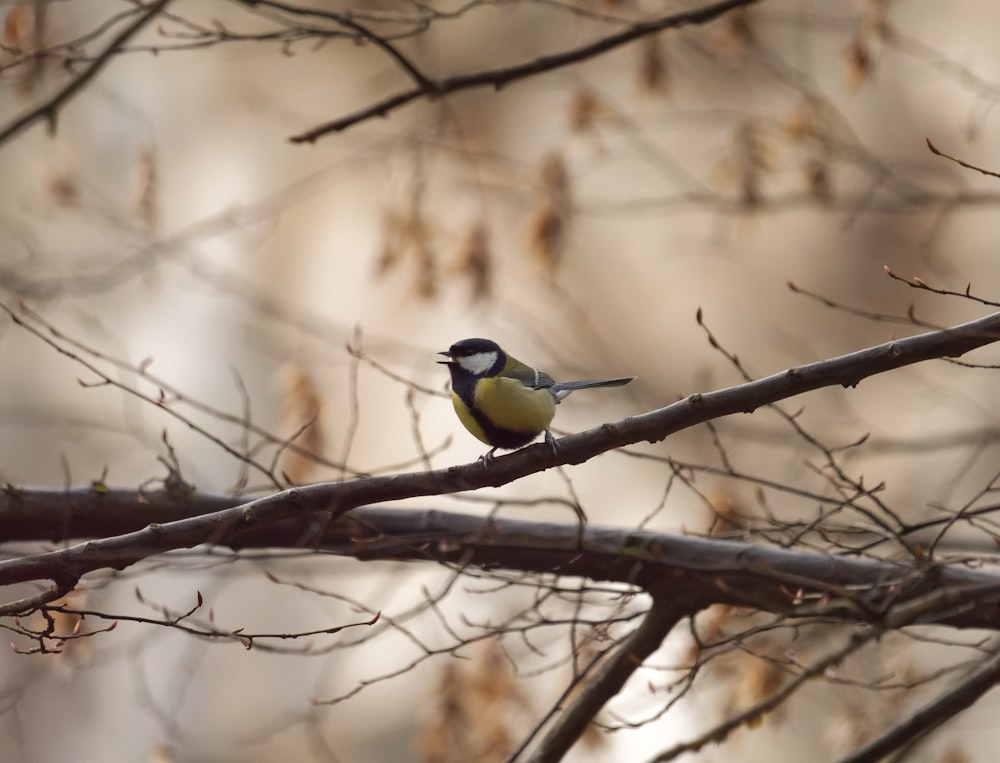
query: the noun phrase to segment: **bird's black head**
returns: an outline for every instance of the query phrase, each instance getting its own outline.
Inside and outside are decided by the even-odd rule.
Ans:
[[[462,375],[467,374],[475,377],[492,376],[500,372],[506,364],[507,357],[503,350],[493,341],[480,338],[471,338],[461,340],[451,345],[447,351],[437,353],[450,359],[438,362],[449,366],[454,380],[456,374]]]

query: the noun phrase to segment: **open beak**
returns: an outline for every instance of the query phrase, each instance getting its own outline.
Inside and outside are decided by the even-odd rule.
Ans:
[[[443,356],[448,357],[448,360],[440,361],[435,362],[439,364],[449,365],[453,365],[455,361],[454,360],[449,351],[443,351],[436,354]]]

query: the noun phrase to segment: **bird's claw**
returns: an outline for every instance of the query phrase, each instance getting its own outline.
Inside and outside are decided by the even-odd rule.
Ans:
[[[558,445],[557,441],[554,437],[549,430],[545,430],[545,442],[548,444],[552,451],[553,455],[556,455],[558,450]]]

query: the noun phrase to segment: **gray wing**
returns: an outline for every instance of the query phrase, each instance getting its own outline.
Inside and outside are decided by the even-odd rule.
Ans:
[[[517,366],[505,370],[503,375],[520,381],[523,385],[532,389],[541,389],[550,388],[555,385],[555,380],[546,373],[517,362]]]

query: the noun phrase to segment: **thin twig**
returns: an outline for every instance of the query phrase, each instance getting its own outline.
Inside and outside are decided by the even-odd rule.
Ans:
[[[804,670],[782,688],[744,711],[727,719],[693,740],[676,745],[651,759],[649,763],[664,763],[688,752],[697,751],[710,743],[722,741],[738,728],[745,725],[750,725],[783,702],[809,680],[823,675],[825,671],[838,664],[850,655],[875,638],[882,632],[880,628],[873,627],[852,635],[845,645],[833,651]]]
[[[50,134],[55,132],[57,112],[65,103],[97,76],[124,44],[164,10],[171,0],[158,0],[147,6],[139,6],[143,11],[135,21],[120,32],[102,52],[80,73],[42,103],[19,117],[0,130],[0,145],[37,121],[44,118],[48,121]]]
[[[640,625],[613,654],[600,664],[593,678],[589,680],[561,714],[529,758],[530,763],[553,763],[562,759],[597,713],[623,686],[661,644],[668,634],[680,620],[703,607],[690,590],[687,595],[678,594],[655,600],[652,607]]]
[[[244,4],[250,6],[263,6],[294,15],[318,16],[335,22],[355,33],[359,42],[370,42],[390,56],[414,81],[422,91],[433,91],[436,86],[434,82],[425,75],[397,48],[385,38],[375,33],[352,18],[346,15],[323,9],[294,6],[272,0],[240,0]]]
[[[760,0],[725,0],[701,8],[635,24],[624,30],[579,47],[560,53],[542,56],[525,63],[467,74],[442,78],[395,94],[348,115],[325,123],[289,138],[291,143],[311,143],[328,134],[335,133],[376,117],[384,117],[407,103],[423,97],[437,97],[464,90],[490,86],[498,90],[514,82],[571,65],[603,54],[639,39],[668,29],[704,24],[735,9],[753,4]]]
[[[965,168],[973,170],[985,175],[996,178],[1000,178],[1000,173],[982,168],[950,155],[943,152],[938,149],[929,138],[926,138],[926,143],[930,151],[936,155],[949,160]]]
[[[996,651],[993,656],[983,662],[980,668],[948,690],[942,693],[902,722],[863,747],[841,759],[840,763],[869,763],[883,760],[894,751],[925,736],[973,704],[1000,681],[1000,651]]]

